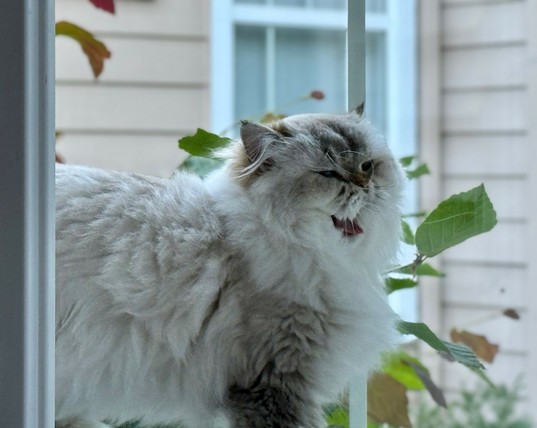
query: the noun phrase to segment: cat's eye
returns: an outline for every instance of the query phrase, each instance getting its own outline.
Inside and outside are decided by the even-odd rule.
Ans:
[[[317,173],[324,177],[329,178],[333,178],[342,181],[347,181],[337,172],[332,170],[329,170],[325,171],[318,171]]]

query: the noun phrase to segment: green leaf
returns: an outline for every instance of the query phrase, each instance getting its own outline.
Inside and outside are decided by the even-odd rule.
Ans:
[[[439,271],[429,264],[427,263],[423,263],[416,265],[412,263],[400,267],[393,271],[395,273],[407,274],[408,275],[440,277],[444,277],[446,275]]]
[[[337,407],[333,409],[327,414],[326,418],[326,422],[329,428],[349,428],[349,416],[348,412],[345,408],[341,406],[337,406]]]
[[[416,390],[421,390],[425,388],[425,386],[422,381],[413,368],[409,363],[413,363],[418,366],[422,367],[425,372],[429,371],[423,366],[419,360],[402,351],[397,351],[385,355],[382,368],[383,372],[387,374],[409,389]]]
[[[388,294],[398,290],[404,289],[413,288],[417,286],[417,282],[415,280],[408,278],[399,278],[387,277],[385,281],[386,290]]]
[[[407,156],[399,159],[400,163],[405,171],[409,179],[414,179],[418,178],[423,175],[430,173],[429,169],[427,165],[423,163],[419,163],[417,156]]]
[[[210,158],[214,150],[224,147],[232,140],[226,137],[221,137],[215,134],[206,131],[198,127],[196,134],[192,136],[188,136],[184,137],[179,140],[179,147],[194,156]]]
[[[416,158],[415,156],[408,156],[400,158],[400,164],[404,167],[402,168],[406,168],[410,166]]]
[[[410,179],[415,179],[420,177],[424,175],[430,174],[430,170],[426,164],[419,164],[415,169],[411,170],[406,170],[407,177]]]
[[[432,332],[426,324],[422,323],[415,323],[403,321],[399,321],[397,326],[400,333],[404,334],[413,335],[426,343],[434,349],[454,360],[468,367],[475,369],[483,369],[484,367],[479,361],[473,351],[465,345],[460,345],[441,340],[437,335]]]
[[[190,172],[199,176],[204,177],[214,170],[219,168],[222,164],[222,161],[214,159],[194,156],[189,156],[179,167],[179,169],[185,171]]]
[[[95,38],[92,34],[80,27],[72,23],[64,21],[60,21],[55,24],[55,29],[56,35],[61,35],[69,37],[73,39],[79,43],[84,53],[87,57],[90,63],[93,73],[96,78],[100,75],[104,67],[104,60],[111,57],[111,53],[103,43]]]
[[[415,239],[414,234],[410,226],[406,221],[402,220],[401,220],[403,236],[402,237],[403,242],[409,245],[414,245],[415,243]]]
[[[474,236],[491,230],[497,224],[496,213],[483,185],[481,185],[471,190],[455,195],[440,203],[438,207],[430,213],[416,231],[416,246],[421,254],[430,257],[435,256],[446,249],[458,244]]]
[[[478,376],[491,387],[493,388],[497,388],[497,386],[487,375],[484,370],[478,369],[472,369],[473,372]]]

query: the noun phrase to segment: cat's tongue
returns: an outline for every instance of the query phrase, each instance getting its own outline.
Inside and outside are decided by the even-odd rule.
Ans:
[[[352,221],[348,219],[341,220],[332,215],[332,219],[334,226],[342,231],[344,236],[355,236],[363,233],[363,229],[361,227],[356,221]]]

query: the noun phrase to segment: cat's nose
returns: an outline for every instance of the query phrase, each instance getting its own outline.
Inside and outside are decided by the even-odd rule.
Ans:
[[[367,161],[362,162],[360,166],[361,173],[362,172],[367,174],[371,174],[373,169],[373,162],[370,160],[365,160]]]
[[[350,176],[350,181],[354,184],[365,189],[368,185],[371,179],[373,172],[373,163],[369,160],[365,160],[359,165],[358,169],[355,173]]]

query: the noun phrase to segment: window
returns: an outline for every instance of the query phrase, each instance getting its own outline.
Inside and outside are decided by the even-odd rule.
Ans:
[[[341,113],[347,111],[347,81],[346,50],[347,0],[212,0],[212,127],[215,132],[230,131],[230,125],[241,119],[258,119],[267,111],[289,114],[308,112],[326,112]],[[368,117],[385,135],[396,156],[412,155],[416,152],[415,123],[415,69],[414,58],[415,0],[366,0],[366,112]],[[417,316],[416,290],[409,290],[393,296],[392,305],[404,319],[415,320]],[[322,90],[326,97],[321,101],[309,100],[298,103],[294,101],[313,90]],[[416,211],[417,201],[415,189],[410,189],[406,212]]]

